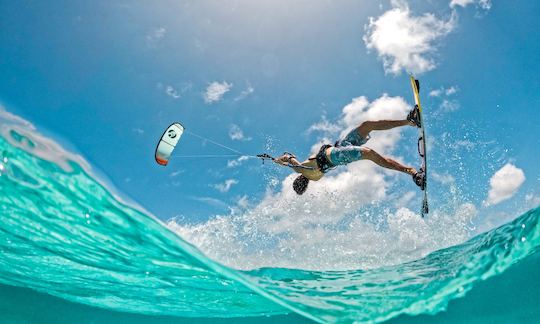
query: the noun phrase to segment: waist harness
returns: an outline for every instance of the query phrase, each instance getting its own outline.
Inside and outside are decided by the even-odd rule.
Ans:
[[[316,156],[316,162],[318,167],[322,173],[326,173],[331,169],[335,167],[329,160],[326,154],[326,150],[330,147],[332,147],[333,146],[329,144],[325,144],[323,145],[322,145],[319,151]]]

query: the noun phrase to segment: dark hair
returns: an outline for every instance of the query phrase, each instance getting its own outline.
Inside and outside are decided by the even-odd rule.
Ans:
[[[299,175],[294,181],[293,184],[293,188],[295,192],[299,195],[301,195],[305,192],[307,188],[309,183],[309,179],[303,175]]]

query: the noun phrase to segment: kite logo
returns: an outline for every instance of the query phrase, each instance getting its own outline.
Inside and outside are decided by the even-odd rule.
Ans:
[[[169,138],[173,139],[176,138],[177,135],[175,131],[171,129],[171,130],[168,131],[168,134]]]
[[[179,123],[172,123],[164,132],[156,148],[155,155],[155,159],[158,164],[165,166],[167,165],[173,151],[175,147],[181,138],[184,131],[184,127]]]

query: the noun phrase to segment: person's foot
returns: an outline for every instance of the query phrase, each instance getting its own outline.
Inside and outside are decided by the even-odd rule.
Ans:
[[[417,105],[415,105],[415,106],[409,113],[407,117],[407,120],[412,124],[410,125],[415,126],[419,128],[421,127],[420,113]]]
[[[405,172],[412,176],[413,176],[418,172],[415,168],[411,167],[410,168],[406,168]]]
[[[419,186],[423,191],[425,188],[425,174],[422,169],[420,171],[412,175],[413,180],[417,186]]]

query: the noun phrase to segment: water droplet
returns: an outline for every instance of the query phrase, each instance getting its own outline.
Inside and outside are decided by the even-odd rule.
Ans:
[[[523,242],[527,241],[526,240],[526,237],[522,237],[521,240]]]
[[[90,220],[86,220],[88,221],[85,223],[90,224]]]
[[[524,228],[526,227],[525,224],[522,224],[521,227]]]

